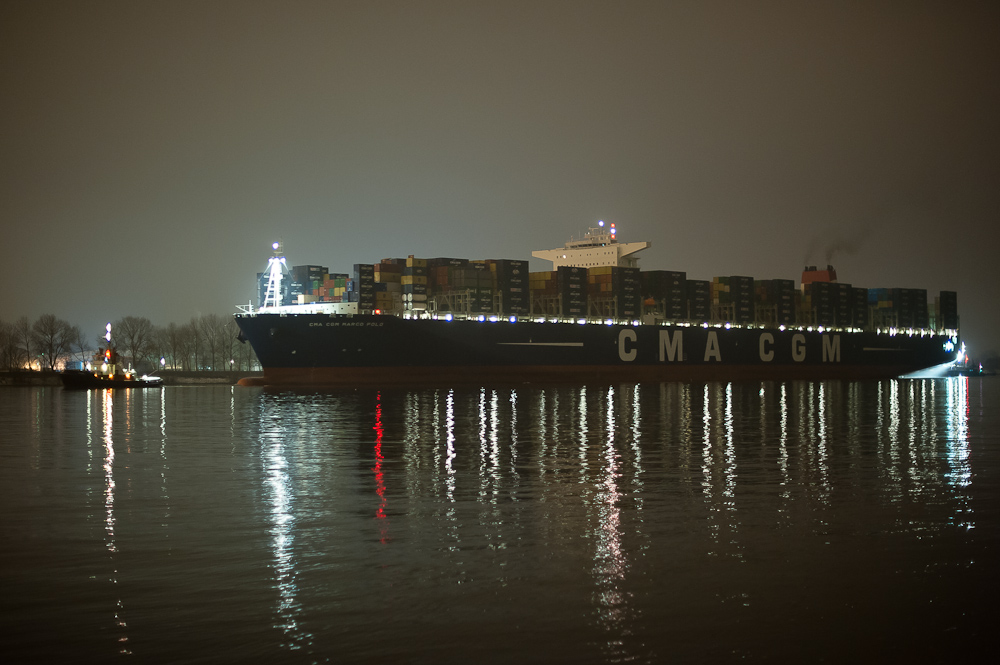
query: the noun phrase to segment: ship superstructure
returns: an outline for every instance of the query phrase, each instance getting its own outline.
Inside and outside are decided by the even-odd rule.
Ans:
[[[621,267],[638,268],[638,258],[635,254],[650,247],[651,243],[647,241],[620,243],[617,238],[617,229],[615,223],[606,224],[600,220],[597,227],[590,227],[581,239],[571,239],[561,248],[533,251],[531,256],[553,262],[553,270],[563,266],[585,268],[614,266]]]

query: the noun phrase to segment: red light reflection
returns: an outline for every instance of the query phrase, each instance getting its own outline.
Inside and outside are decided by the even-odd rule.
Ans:
[[[382,422],[382,410],[380,393],[377,393],[376,415],[374,429],[376,433],[375,446],[375,467],[372,469],[375,475],[376,493],[379,497],[380,503],[375,515],[375,519],[382,520],[380,528],[380,543],[385,544],[388,539],[387,535],[386,506],[385,485],[382,465],[384,458],[382,452],[382,441],[384,430]]]

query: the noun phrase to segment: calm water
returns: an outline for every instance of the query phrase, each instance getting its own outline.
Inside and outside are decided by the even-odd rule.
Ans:
[[[327,392],[285,392],[229,387],[173,387],[152,391],[67,392],[59,388],[0,388],[0,623],[4,661],[105,662],[119,655],[143,662],[617,662],[754,661],[967,662],[978,658],[996,627],[1000,571],[1000,381],[992,378],[869,382],[734,383]]]

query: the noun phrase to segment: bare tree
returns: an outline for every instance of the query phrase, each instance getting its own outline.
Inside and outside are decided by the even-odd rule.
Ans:
[[[18,366],[18,347],[14,331],[14,324],[0,321],[0,366],[9,371],[15,370]]]
[[[142,317],[126,316],[114,323],[112,327],[113,339],[119,340],[119,348],[123,349],[133,365],[137,370],[140,364],[148,359],[153,347],[154,326],[148,318]]]
[[[185,335],[184,326],[178,326],[174,323],[170,323],[163,329],[164,339],[164,345],[171,362],[171,367],[175,369],[186,366],[187,363],[184,357],[186,346],[184,340]]]
[[[32,352],[33,352],[32,337],[32,330],[28,318],[22,315],[12,326],[12,331],[16,347],[15,350],[16,354],[15,363],[19,369],[26,367],[31,370]]]
[[[191,368],[195,370],[200,370],[203,363],[202,355],[203,339],[199,322],[199,317],[193,317],[187,326],[188,342],[188,351],[189,355],[192,359],[191,364]]]
[[[231,317],[220,317],[222,325],[221,350],[224,362],[226,366],[225,369],[230,370],[234,369],[237,351],[237,337],[239,330],[236,325],[235,320]]]
[[[90,349],[85,337],[79,326],[72,325],[68,333],[69,341],[69,351],[72,355],[73,359],[82,362],[87,362]]]
[[[173,366],[172,355],[171,357],[168,330],[170,325],[163,327],[157,326],[154,330],[154,347],[155,351],[153,355],[154,364],[158,368],[167,366],[167,358],[171,358],[170,363],[171,367]],[[158,362],[158,358],[164,360],[162,365]]]
[[[31,338],[35,348],[40,355],[41,361],[50,370],[54,370],[58,361],[70,350],[72,333],[70,324],[52,314],[44,314],[32,326]]]
[[[228,369],[229,361],[226,338],[228,333],[226,329],[227,319],[215,314],[211,314],[200,317],[199,326],[204,344],[205,351],[211,369],[218,370]]]
[[[169,361],[167,366],[177,369],[196,370],[207,368],[223,371],[231,369],[259,370],[259,364],[251,345],[239,342],[239,331],[232,317],[213,314],[192,318],[188,323],[179,325],[172,323],[159,329],[144,317],[125,316],[113,324],[114,344],[124,359],[130,360],[136,368],[156,355],[151,361],[156,366],[161,356]],[[107,347],[107,341],[102,334],[89,343],[79,328],[48,313],[32,324],[24,316],[14,322],[0,321],[0,367],[9,371],[29,367],[40,358],[47,369],[54,369],[61,358],[71,356],[73,360],[86,361],[94,348],[102,350]]]

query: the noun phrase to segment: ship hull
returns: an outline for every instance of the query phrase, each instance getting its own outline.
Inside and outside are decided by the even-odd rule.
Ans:
[[[337,386],[411,385],[498,382],[644,382],[725,380],[857,379],[894,377],[955,360],[946,336],[934,335],[712,327],[574,323],[412,319],[374,315],[347,316],[258,314],[237,316],[241,337],[252,345],[265,373],[259,384]]]

